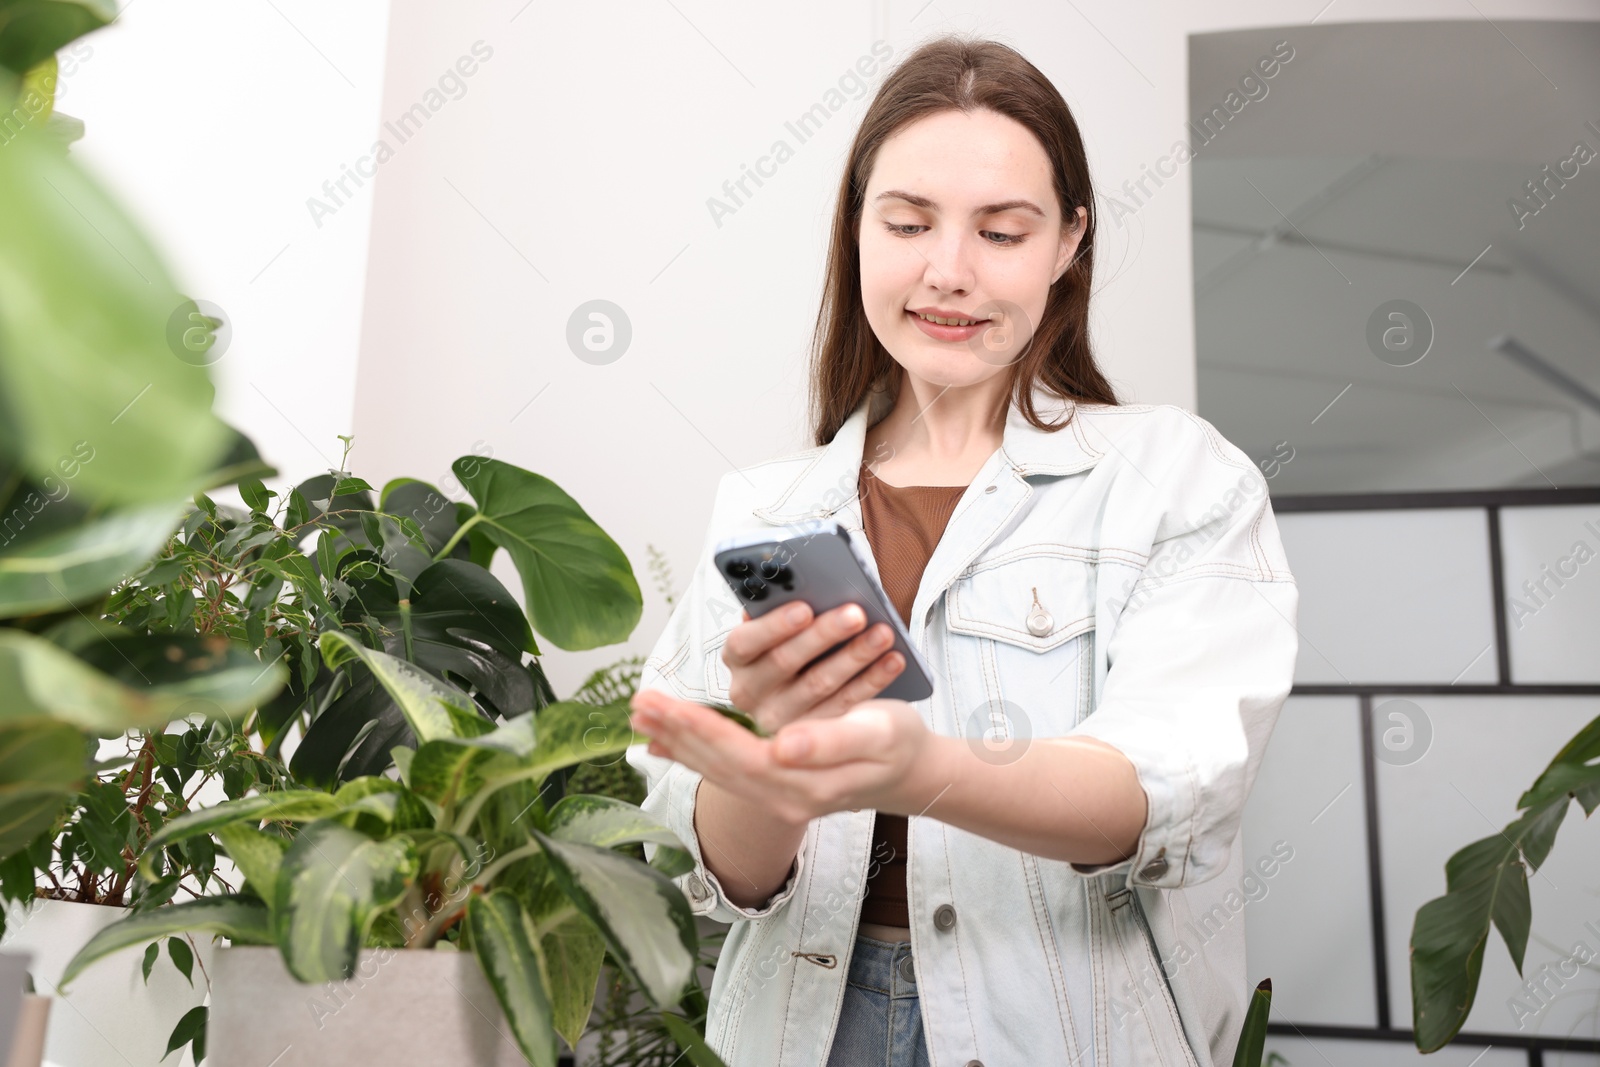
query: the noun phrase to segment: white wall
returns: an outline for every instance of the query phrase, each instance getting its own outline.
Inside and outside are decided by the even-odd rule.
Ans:
[[[104,179],[165,253],[182,292],[219,305],[234,320],[231,346],[213,368],[219,414],[252,437],[264,456],[288,477],[303,479],[340,460],[339,434],[349,434],[355,387],[355,362],[371,203],[364,197],[317,229],[304,202],[371,141],[383,82],[388,6],[384,0],[345,0],[335,5],[289,0],[218,4],[191,0],[133,0],[113,24],[83,39],[90,53],[61,83],[57,106],[86,123],[85,136],[71,152]]]

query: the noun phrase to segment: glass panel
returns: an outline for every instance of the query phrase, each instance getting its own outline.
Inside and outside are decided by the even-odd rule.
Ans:
[[[1273,1016],[1276,1021],[1359,1026],[1377,1025],[1373,964],[1360,745],[1359,702],[1353,697],[1289,697],[1271,738],[1243,817],[1242,838],[1246,874],[1247,970],[1251,984],[1270,976],[1274,986]],[[1279,861],[1272,877],[1263,877],[1257,861],[1270,855]],[[1283,860],[1285,844],[1292,858]]]
[[[1198,411],[1257,462],[1275,457],[1274,492],[1295,494],[1600,485],[1600,273],[1593,264],[1600,237],[1600,183],[1593,174],[1600,124],[1594,110],[1600,22],[1544,20],[1519,22],[1514,33],[1471,15],[1449,20],[1256,28],[1190,37],[1190,144]],[[1119,223],[1154,193],[1152,174],[1170,175],[1175,165],[1164,157],[1129,184],[1103,189]]]
[[[1378,794],[1392,1016],[1400,1026],[1410,1019],[1409,942],[1417,909],[1445,891],[1444,864],[1454,852],[1501,829],[1515,817],[1517,800],[1565,743],[1600,712],[1600,697],[1413,696],[1402,698],[1374,697],[1375,734],[1410,728],[1415,744],[1384,759],[1379,745]],[[1600,899],[1600,819],[1587,819],[1574,803],[1544,866],[1529,879],[1533,920],[1521,978],[1498,931],[1490,934],[1475,1002],[1465,1027],[1468,1031],[1594,1037],[1600,1030]],[[1593,957],[1587,967],[1563,959]]]
[[[1566,506],[1501,509],[1501,523],[1507,622],[1512,681],[1520,683],[1600,683],[1600,506]]]
[[[1497,679],[1487,521],[1482,509],[1431,509],[1427,510],[1290,513],[1276,516],[1290,564],[1300,591],[1298,628],[1301,638],[1295,683],[1494,683]]]

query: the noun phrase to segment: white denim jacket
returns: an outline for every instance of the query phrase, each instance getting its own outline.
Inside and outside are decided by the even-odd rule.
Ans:
[[[1072,414],[1071,426],[1051,434],[1037,430],[1012,406],[999,448],[963,494],[926,568],[912,608],[911,638],[934,672],[935,694],[915,704],[932,731],[950,736],[1095,737],[1127,755],[1148,798],[1148,818],[1133,855],[1118,863],[1088,866],[1035,856],[939,821],[937,807],[909,820],[907,881],[912,947],[924,1032],[933,1067],[1080,1065],[1084,1067],[1229,1067],[1256,977],[1246,974],[1242,883],[1248,870],[1270,878],[1271,855],[1244,861],[1238,834],[1244,804],[1293,677],[1298,597],[1260,470],[1207,421],[1175,405],[1077,405],[1038,393],[1037,409],[1048,423]],[[840,811],[811,821],[788,883],[758,910],[734,906],[704,862],[693,823],[699,772],[648,751],[641,741],[626,756],[649,784],[644,808],[677,833],[697,865],[677,879],[697,914],[730,924],[711,986],[706,1038],[731,1067],[822,1067],[837,1026],[869,868],[875,811]],[[892,402],[882,391],[863,402],[830,443],[724,475],[696,571],[643,670],[641,684],[690,700],[728,700],[729,673],[719,654],[743,607],[712,567],[712,545],[729,534],[831,516],[864,542],[857,486],[866,430]]]

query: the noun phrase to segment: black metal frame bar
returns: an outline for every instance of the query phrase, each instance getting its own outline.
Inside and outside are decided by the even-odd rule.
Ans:
[[[1373,710],[1378,695],[1518,695],[1523,696],[1600,695],[1600,684],[1519,684],[1512,681],[1501,531],[1501,509],[1510,508],[1600,504],[1600,486],[1559,489],[1502,489],[1319,495],[1291,495],[1271,498],[1275,514],[1357,511],[1476,508],[1486,512],[1498,682],[1492,684],[1374,683],[1295,685],[1290,694],[1356,696],[1359,702],[1373,962],[1378,1026],[1368,1027],[1270,1022],[1268,1032],[1279,1036],[1391,1042],[1415,1047],[1414,1030],[1395,1028],[1391,1017],[1382,860],[1380,848]],[[1600,1040],[1461,1031],[1451,1043],[1457,1045],[1527,1049],[1529,1067],[1543,1067],[1545,1050],[1600,1053]]]

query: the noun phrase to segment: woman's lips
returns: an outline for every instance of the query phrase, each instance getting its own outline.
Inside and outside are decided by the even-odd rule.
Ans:
[[[969,326],[942,325],[928,321],[909,309],[906,313],[924,334],[937,340],[948,342],[966,342],[993,324],[987,320],[981,321]]]

